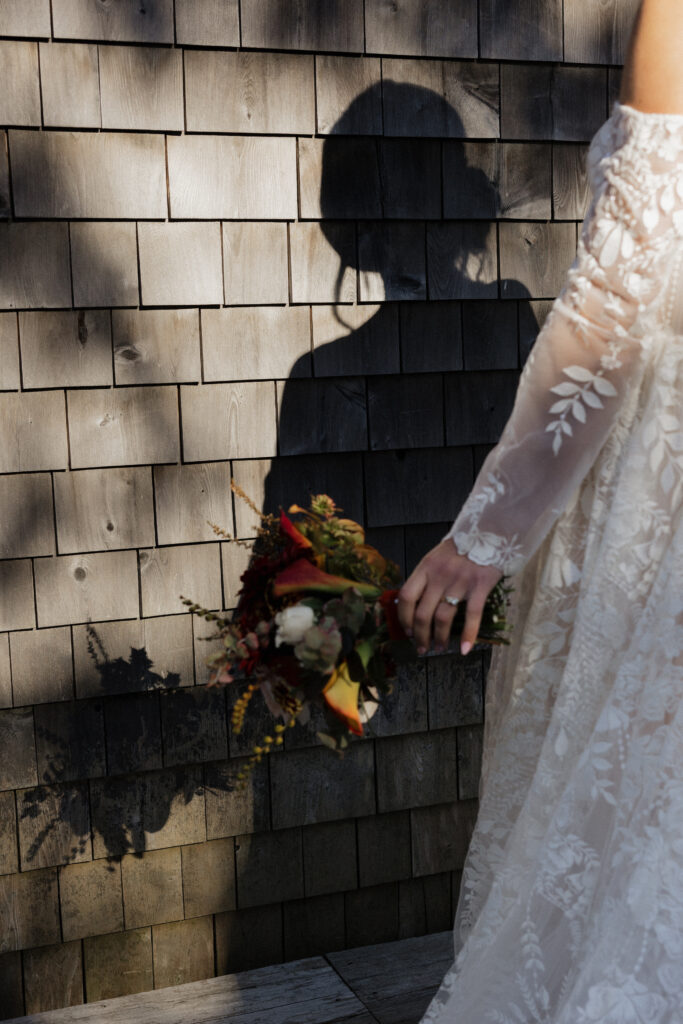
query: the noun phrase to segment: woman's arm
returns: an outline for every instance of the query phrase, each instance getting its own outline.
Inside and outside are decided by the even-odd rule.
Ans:
[[[620,101],[645,112],[683,114],[683,0],[643,0],[632,33],[621,85]]]

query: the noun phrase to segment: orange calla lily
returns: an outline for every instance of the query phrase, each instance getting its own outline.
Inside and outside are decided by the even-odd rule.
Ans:
[[[279,597],[299,591],[308,591],[332,594],[339,594],[351,587],[356,588],[363,597],[378,597],[382,589],[372,584],[355,581],[342,577],[326,573],[315,565],[307,558],[299,558],[276,575],[274,579],[272,589],[274,596]]]
[[[350,732],[361,736],[363,731],[358,709],[358,698],[360,683],[351,679],[349,675],[348,665],[346,660],[332,672],[329,680],[322,691],[325,700],[330,707],[346,724]]]
[[[311,541],[301,533],[298,529],[285,513],[281,510],[280,515],[280,527],[285,534],[293,543],[295,547],[303,550],[312,548]]]

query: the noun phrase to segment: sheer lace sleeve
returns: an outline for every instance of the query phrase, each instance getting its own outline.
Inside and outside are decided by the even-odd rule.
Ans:
[[[595,460],[610,431],[648,338],[640,326],[641,314],[651,312],[662,296],[666,268],[683,232],[683,116],[646,113],[618,103],[589,148],[588,171],[594,197],[582,228],[576,259],[522,370],[512,413],[495,448],[488,454],[469,496],[448,533],[459,552],[481,565],[494,565],[507,575],[518,572],[539,546]]]

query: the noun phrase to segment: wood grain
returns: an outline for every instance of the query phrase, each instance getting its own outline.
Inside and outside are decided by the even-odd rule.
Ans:
[[[199,844],[185,845],[181,850],[182,860],[183,894],[185,917],[194,918],[234,909],[236,905],[234,840],[230,837]]]
[[[59,874],[61,908],[65,942],[99,934],[123,930],[123,918],[121,872],[120,864],[103,859],[75,866],[70,864],[61,868]]]
[[[456,753],[455,730],[447,729],[386,738],[376,741],[377,769],[377,799],[379,812],[399,810],[436,803],[457,798]],[[395,770],[397,763],[401,765],[400,771]]]
[[[53,629],[21,631],[10,634],[10,645],[12,661],[12,686],[15,706],[70,700],[73,696],[73,676],[71,635],[68,627],[57,627]]]
[[[173,43],[173,0],[146,0],[144,5],[135,0],[121,0],[115,5],[105,4],[91,0],[54,0],[53,7],[54,38],[70,38],[99,40],[115,42],[140,42]]]
[[[286,304],[289,296],[288,254],[287,226],[283,223],[253,222],[223,222],[223,254],[225,301],[227,305],[251,305]]]
[[[181,859],[180,848],[174,848],[169,850],[147,851],[140,856],[132,855],[124,856],[121,862],[124,911],[126,930],[148,925],[183,919]]]
[[[41,122],[41,111],[38,68],[38,45],[32,42],[1,40],[0,45],[0,122],[4,125],[16,125],[39,126]]]
[[[296,139],[237,136],[175,136],[168,139],[168,158],[171,213],[172,218],[227,219],[295,219],[297,215]]]
[[[377,135],[382,134],[381,63],[378,58],[337,56],[319,53],[316,57],[316,88],[317,132],[322,135],[332,134]]]
[[[112,353],[110,315],[105,309],[92,311],[20,312],[19,317],[19,330],[23,383],[24,388],[72,387],[103,386],[112,385]]]
[[[499,134],[499,82],[498,69],[495,65],[460,62],[398,59],[383,60],[383,91],[384,129],[386,135],[422,137],[431,136],[450,138],[497,138]]]
[[[182,131],[184,127],[183,98],[183,68],[181,51],[137,46],[100,46],[99,51],[102,127],[106,129],[170,131]]]
[[[498,294],[498,266],[497,233],[495,223],[443,221],[428,223],[427,228],[427,259],[429,295],[431,299],[473,299],[496,298]]]
[[[313,56],[242,51],[197,51],[187,51],[185,60],[187,131],[274,134],[312,134],[315,130],[314,65]]]
[[[576,229],[573,223],[547,223],[503,222],[499,225],[500,249],[500,270],[502,282],[502,298],[522,298],[528,296],[535,298],[555,298],[563,286],[566,273],[576,254]]]
[[[310,312],[303,306],[278,307],[253,307],[201,311],[204,378],[206,382],[288,378],[294,372],[297,377],[310,373]]]
[[[415,877],[433,874],[441,871],[462,869],[474,826],[478,807],[476,799],[467,801],[451,801],[424,807],[416,807],[410,810],[412,843],[413,873]]]
[[[379,375],[398,372],[400,367],[399,342],[399,308],[397,304],[382,303],[347,306],[316,305],[312,307],[313,359],[316,376]]]
[[[52,490],[50,475],[46,473],[37,474],[26,473],[0,476],[0,558],[10,558],[51,555],[55,553]]]
[[[97,46],[92,44],[40,43],[39,49],[44,123],[46,127],[59,128],[99,128],[101,124],[99,67]]]
[[[153,988],[153,963],[150,927],[134,930],[86,938],[83,945],[84,953],[84,974],[87,997],[92,1001],[106,1000]],[[69,1012],[92,1012],[90,1005]]]
[[[61,223],[39,223],[0,223],[0,309],[43,308],[71,308],[71,279],[69,259],[68,225]]]
[[[61,625],[81,622],[136,617],[139,609],[138,592],[137,563],[135,551],[114,551],[104,553],[69,556],[38,560],[35,564],[36,588],[36,603],[39,627]]]
[[[217,462],[170,466],[158,466],[154,468],[154,483],[158,536],[159,543],[163,545],[215,540],[216,536],[209,523],[217,524],[231,533],[233,529],[232,501],[230,486],[230,467],[228,463]]]
[[[298,163],[301,218],[309,219],[326,219],[380,218],[384,215],[383,202],[384,196],[389,193],[389,183],[383,186],[377,141],[366,137],[335,137],[321,138],[301,138],[298,142]]]
[[[63,1006],[80,1005],[84,1002],[83,983],[82,950],[80,941],[70,941],[60,945],[44,947],[25,951],[23,955],[26,999],[26,1013],[31,1014],[53,1010]]]
[[[0,395],[0,472],[22,472],[65,468],[68,461],[64,396],[58,391],[7,393]]]
[[[240,41],[239,24],[239,0],[175,0],[176,39],[178,44],[195,46],[238,46]]]
[[[174,223],[156,224],[147,222],[138,225],[141,291],[143,305],[179,306],[210,305],[221,304],[223,297],[220,232],[218,223]]]
[[[464,0],[457,4],[445,4],[440,0],[405,0],[399,4],[388,0],[367,0],[365,9],[366,25],[366,43],[368,52],[387,54],[400,54],[424,57],[476,57],[478,53],[477,24],[477,0]]]
[[[638,0],[604,0],[600,3],[585,4],[577,0],[564,0],[565,61],[571,62],[597,64],[624,64],[628,40],[639,6]]]
[[[0,562],[0,630],[29,629],[35,627],[35,615],[33,589],[33,579],[30,560],[23,559]]]
[[[11,212],[11,206],[10,183],[8,154],[7,135],[5,130],[0,133],[0,219],[9,219]]]
[[[71,254],[74,295],[74,305],[82,307],[137,306],[139,301],[137,246],[136,228],[134,223],[120,222],[93,221],[89,222],[75,222],[70,225]]]
[[[358,262],[360,271],[359,294],[360,302],[405,301],[426,299],[425,236],[425,224],[409,222],[379,223],[374,222],[361,222],[358,229]]]
[[[275,389],[271,380],[230,384],[207,384],[200,387],[181,386],[182,427],[184,460],[190,462],[274,456],[276,452]],[[211,430],[206,429],[206,423],[211,423]]]
[[[75,785],[54,785],[42,786],[37,790],[23,790],[18,796],[17,811],[18,809],[21,870],[26,871],[67,863],[91,860],[90,844],[82,839],[90,834],[90,824],[87,785],[81,784]]]
[[[438,446],[444,444],[443,409],[443,382],[440,374],[404,374],[379,377],[369,380],[367,386],[367,396],[370,449],[375,450],[416,448]]]
[[[18,870],[18,855],[16,809],[14,794],[8,791],[0,794],[0,853],[0,874],[10,874]]]
[[[15,36],[36,36],[49,37],[51,33],[50,16],[50,0],[4,0],[0,12],[0,35]]]
[[[0,390],[18,389],[20,385],[19,355],[18,348],[18,332],[17,315],[13,313],[0,313]]]
[[[0,932],[0,952],[4,953],[11,950],[60,942],[60,926],[58,900],[57,871],[54,867],[0,877],[0,921],[2,925]]]
[[[359,53],[363,51],[363,0],[330,0],[323,6],[316,0],[297,0],[294,16],[290,7],[282,7],[278,0],[241,0],[242,45],[246,47],[337,52],[354,52]]]
[[[583,220],[588,210],[591,194],[586,172],[586,163],[587,147],[583,145],[564,144],[556,143],[553,148],[553,207],[555,219]]]
[[[154,543],[154,518],[151,469],[145,466],[116,469],[91,469],[54,474],[55,512],[59,554],[149,546]]]
[[[284,756],[273,757],[271,764],[271,789],[273,828],[278,829],[375,813],[375,792],[372,742],[351,743],[343,759],[330,760],[328,750],[322,746],[289,752]]]
[[[337,378],[333,380],[292,380],[277,383],[279,420],[278,427],[278,449],[280,455],[289,456],[310,453],[351,451],[366,449],[368,442],[366,386],[363,378]]]
[[[177,391],[174,387],[149,386],[145,388],[118,388],[111,390],[75,390],[68,392],[68,411],[72,468],[83,468],[119,465],[138,465],[159,462],[177,462],[179,455],[179,433]]]
[[[167,210],[163,136],[150,134],[70,132],[36,132],[15,130],[9,133],[16,215],[23,217],[94,218],[164,218]]]
[[[290,225],[290,248],[292,291],[292,301],[298,303],[323,302],[352,302],[356,299],[355,244],[355,232],[353,224],[335,223],[326,225],[324,232],[319,224],[304,222]],[[339,280],[340,270],[340,259],[347,269]]]
[[[531,61],[561,61],[563,57],[563,0],[516,0],[512,3],[507,0],[479,0],[480,56],[487,59]]]
[[[210,915],[189,920],[157,925],[152,928],[155,988],[161,989],[171,986],[187,984],[214,976],[214,944],[213,919]]]
[[[185,381],[200,381],[201,367],[198,311],[194,309],[154,309],[150,310],[114,310],[112,316],[112,325],[114,352],[114,367],[117,384],[134,384],[171,383]]]
[[[218,543],[146,549],[140,552],[140,578],[143,616],[156,616],[179,613],[185,610],[179,596],[189,597],[204,608],[220,609],[222,604],[221,589],[220,554]]]
[[[0,639],[0,708],[8,708],[12,706],[12,694],[11,667],[9,647],[9,634],[5,633]],[[2,858],[0,854],[0,863]],[[0,874],[3,873],[0,869]]]

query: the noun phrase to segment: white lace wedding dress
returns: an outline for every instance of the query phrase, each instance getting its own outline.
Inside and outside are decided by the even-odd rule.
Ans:
[[[471,494],[449,533],[460,552],[512,575],[512,645],[494,649],[488,682],[480,810],[466,865],[454,929],[455,959],[421,1021],[425,1024],[672,1024],[683,1021],[683,301],[679,296],[683,255],[683,115],[650,114],[619,103],[592,142],[587,163],[594,197],[567,282],[524,367],[513,411],[498,444],[488,455]]]

